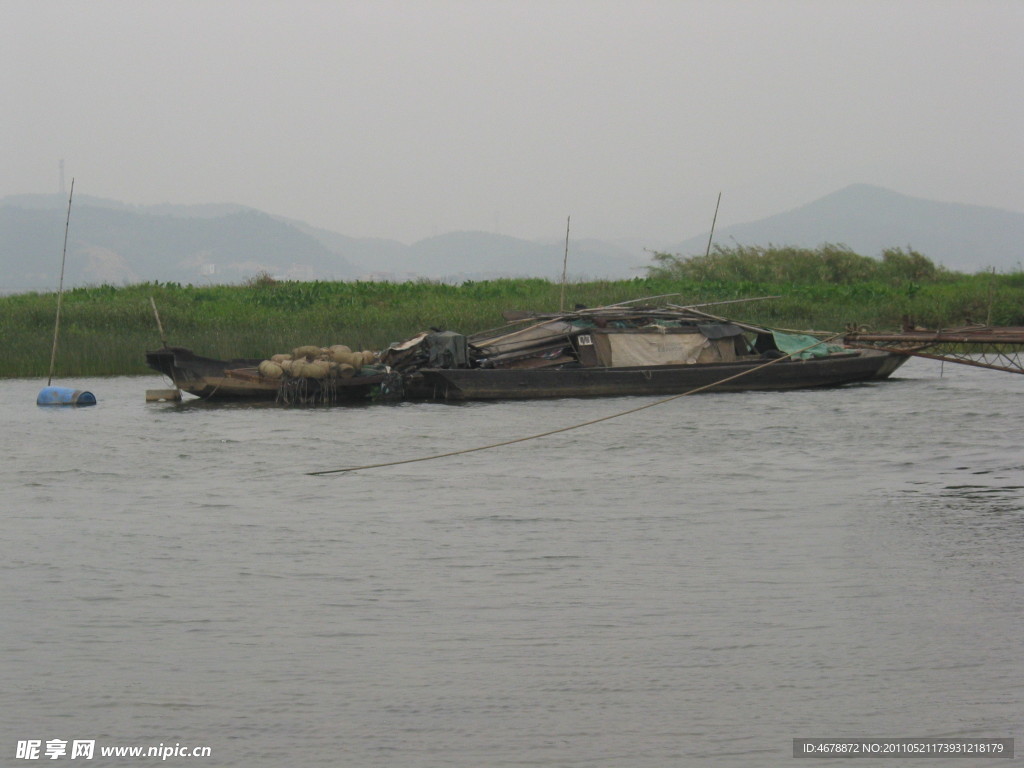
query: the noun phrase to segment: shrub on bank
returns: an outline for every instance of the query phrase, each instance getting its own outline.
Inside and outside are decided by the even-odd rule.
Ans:
[[[254,279],[243,285],[184,286],[173,283],[150,283],[121,287],[105,285],[68,290],[63,297],[57,376],[145,374],[144,351],[162,346],[149,298],[157,304],[168,343],[215,358],[259,357],[304,344],[325,346],[341,343],[360,349],[380,349],[432,326],[470,333],[503,325],[502,312],[511,309],[545,312],[559,311],[563,286],[543,279],[507,279],[448,284],[433,282],[300,282]],[[813,251],[757,248],[716,249],[706,258],[683,259],[658,253],[647,277],[630,280],[581,282],[565,286],[565,307],[604,305],[652,296],[654,302],[696,305],[742,301],[703,308],[718,315],[781,328],[836,331],[852,325],[896,329],[906,314],[925,327],[950,327],[974,322],[1024,326],[1024,278],[1020,275],[964,275],[945,271],[914,251],[887,250],[881,260],[867,259],[836,245]],[[27,293],[0,298],[0,336],[5,342],[0,377],[46,376],[49,364],[57,299],[56,293]]]

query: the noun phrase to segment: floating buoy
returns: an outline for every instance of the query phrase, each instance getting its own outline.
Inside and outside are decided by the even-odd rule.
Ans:
[[[63,387],[48,386],[40,390],[37,400],[37,405],[95,405],[97,401],[95,396],[91,392]]]

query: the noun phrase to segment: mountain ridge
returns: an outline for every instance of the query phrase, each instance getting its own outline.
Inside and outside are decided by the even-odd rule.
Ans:
[[[384,238],[354,237],[232,203],[135,205],[83,195],[75,197],[68,242],[66,286],[160,281],[201,284],[245,281],[263,272],[284,280],[441,280],[451,282],[509,277],[561,278],[565,240],[529,240],[503,234],[468,230],[444,233],[408,244]],[[867,184],[853,184],[806,204],[759,220],[716,230],[713,242],[814,248],[826,243],[842,244],[863,255],[879,256],[886,247],[911,247],[954,271],[1020,270],[1024,254],[1024,213],[976,205],[925,200]],[[67,202],[62,194],[0,197],[0,266],[4,270],[0,288],[5,291],[53,290],[57,281]],[[620,279],[642,276],[654,250],[687,256],[705,253],[707,232],[677,243],[642,246],[589,238],[570,239],[568,261],[569,279]]]
[[[755,221],[730,226],[715,232],[715,243],[730,241],[741,245],[817,247],[826,243],[842,244],[863,255],[878,257],[887,247],[911,247],[938,263],[957,271],[978,271],[990,268],[1006,270],[1019,269],[1024,255],[1024,213],[972,204],[934,201],[905,195],[885,188],[866,184],[853,184],[799,207]],[[707,244],[707,235],[688,239],[670,246],[667,252],[684,255],[704,254]]]

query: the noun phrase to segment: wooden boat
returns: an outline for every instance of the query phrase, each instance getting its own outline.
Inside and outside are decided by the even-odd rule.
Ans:
[[[808,360],[784,361],[756,372],[751,371],[761,361],[692,365],[672,365],[647,367],[497,370],[479,369],[424,369],[404,379],[405,398],[411,399],[474,400],[520,399],[638,395],[671,395],[706,387],[718,392],[793,389],[837,386],[863,381],[887,378],[906,358],[885,352],[866,350]]]
[[[272,378],[259,372],[260,359],[218,360],[197,355],[185,348],[167,346],[145,354],[148,366],[170,378],[178,389],[204,399],[274,400],[283,403],[337,403],[376,400],[481,400],[681,394],[699,389],[718,391],[773,390],[837,386],[889,377],[908,357],[897,351],[852,348],[831,344],[809,335],[769,329],[717,317],[691,307],[635,307],[615,306],[550,315],[517,314],[508,326],[468,336],[449,331],[432,330],[390,347],[380,357],[380,364],[362,368],[358,376],[314,378],[292,377]]]
[[[427,332],[385,351],[382,360],[402,372],[404,398],[415,400],[481,400],[638,395],[673,395],[707,387],[713,391],[778,390],[834,386],[887,378],[908,358],[890,351],[853,349],[822,342],[812,336],[772,330],[721,318],[691,308],[671,306],[656,308],[609,307],[557,315],[520,316],[517,324],[467,337],[449,332]]]
[[[362,375],[346,378],[314,379],[310,378],[274,379],[261,375],[258,368],[263,359],[242,359],[221,360],[196,355],[191,350],[180,347],[165,347],[158,350],[146,352],[146,362],[149,367],[168,377],[182,391],[207,400],[267,400],[293,404],[329,403],[364,401],[389,396],[389,388],[397,385],[397,376],[382,369],[365,369]]]

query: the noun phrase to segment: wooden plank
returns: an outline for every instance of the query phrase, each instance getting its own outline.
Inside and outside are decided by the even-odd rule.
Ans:
[[[181,401],[182,398],[181,391],[177,389],[155,389],[151,390],[146,390],[145,402],[152,402],[169,401],[167,402]]]

